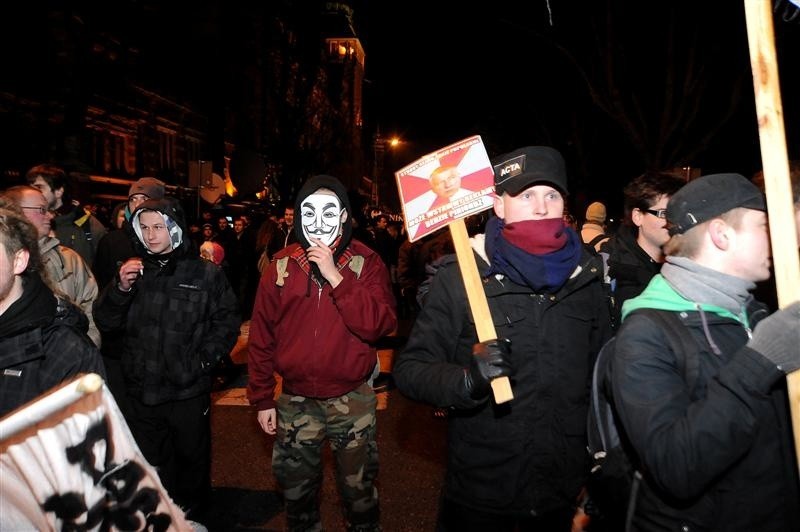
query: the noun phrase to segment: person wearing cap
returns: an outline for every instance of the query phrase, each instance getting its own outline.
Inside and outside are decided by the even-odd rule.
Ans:
[[[685,179],[669,172],[657,171],[647,171],[634,179],[623,188],[625,217],[623,222],[611,239],[603,244],[600,251],[607,254],[607,272],[613,296],[613,324],[619,325],[622,305],[629,299],[639,295],[653,277],[659,272],[664,261],[663,245],[669,240],[665,217],[667,205],[671,196],[686,183]]]
[[[322,530],[319,501],[323,473],[322,458],[324,440],[328,440],[335,458],[336,480],[349,531],[381,531],[378,492],[375,483],[379,467],[376,434],[376,397],[369,381],[378,373],[376,342],[396,329],[397,318],[389,274],[378,253],[353,237],[352,210],[346,187],[335,176],[316,175],[305,182],[298,193],[293,212],[300,214],[294,229],[297,242],[282,249],[272,259],[260,278],[249,331],[248,398],[258,411],[257,420],[266,434],[274,435],[272,468],[286,501],[287,530]],[[282,394],[275,399],[275,372],[282,377]]]
[[[672,196],[665,210],[670,239],[665,245],[666,262],[640,295],[623,304],[621,327],[617,334],[610,381],[618,422],[631,450],[631,459],[643,474],[632,518],[632,530],[672,530],[771,531],[800,530],[800,497],[784,374],[800,368],[800,302],[768,316],[764,306],[749,294],[757,282],[769,277],[770,251],[765,198],[759,189],[740,174],[727,173],[704,176],[689,182]],[[689,387],[672,346],[685,344],[668,338],[673,332],[657,327],[643,309],[677,314],[700,351],[682,354],[680,358],[698,364],[696,381]]]
[[[582,227],[580,233],[583,242],[599,252],[601,247],[611,236],[605,234],[605,225],[607,213],[605,205],[600,202],[593,202],[588,206],[585,216],[585,222]]]
[[[54,213],[52,231],[61,244],[75,250],[89,266],[93,263],[99,242],[108,230],[94,215],[85,211],[75,199],[69,197],[69,181],[63,168],[50,164],[39,164],[29,169],[26,174],[27,184],[39,189],[45,197],[48,203],[48,209]]]
[[[140,204],[149,199],[163,199],[166,185],[161,181],[152,177],[143,177],[134,182],[129,189],[128,196],[123,209],[124,219],[120,228],[112,229],[100,239],[92,268],[100,290],[115,281],[120,265],[131,258],[139,256],[134,246],[134,235],[129,223],[131,214]],[[128,409],[127,394],[120,361],[123,352],[122,337],[114,333],[110,334],[101,332],[101,350],[107,373],[106,384],[114,396],[123,415],[127,416]]]
[[[576,231],[564,225],[563,214],[567,189],[566,165],[560,153],[551,147],[535,146],[518,149],[493,160],[495,179],[494,216],[487,221],[484,232],[470,239],[498,339],[479,341],[458,264],[453,257],[439,266],[403,351],[398,356],[391,371],[398,389],[408,397],[448,410],[448,460],[436,530],[455,531],[570,530],[577,500],[586,476],[586,426],[589,382],[594,357],[610,334],[610,315],[603,285],[602,259],[585,247]],[[491,396],[490,379],[508,375],[514,397],[509,403],[495,404]]]
[[[165,191],[165,183],[153,177],[143,177],[134,182],[129,189],[127,204],[124,209],[125,221],[120,229],[114,229],[100,239],[92,269],[101,288],[105,286],[114,279],[120,263],[136,255],[128,226],[131,214],[139,205],[148,199],[160,199],[164,197]]]
[[[130,224],[137,254],[120,265],[116,279],[102,290],[94,306],[95,320],[100,331],[119,336],[122,342],[121,365],[128,405],[126,418],[136,441],[148,462],[158,469],[161,481],[174,500],[187,511],[189,518],[201,522],[210,489],[210,430],[209,417],[212,371],[219,361],[231,351],[239,334],[240,321],[236,297],[223,271],[213,263],[203,260],[185,237],[187,230],[183,209],[177,199],[165,196],[161,199],[149,199],[140,204],[132,214]]]

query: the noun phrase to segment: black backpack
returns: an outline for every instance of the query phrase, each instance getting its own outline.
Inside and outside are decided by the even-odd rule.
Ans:
[[[610,363],[613,357],[616,337],[611,337],[601,349],[595,362],[592,378],[589,413],[587,423],[587,447],[591,467],[587,487],[590,501],[586,509],[592,521],[592,530],[620,531],[628,530],[635,510],[638,490],[643,476],[635,464],[634,454],[629,449],[622,430],[618,430],[609,381],[610,375]],[[699,344],[694,338],[692,331],[685,326],[677,312],[665,312],[652,309],[637,309],[635,314],[644,314],[661,328],[666,329],[669,346],[676,355],[677,363],[692,395],[699,375]]]

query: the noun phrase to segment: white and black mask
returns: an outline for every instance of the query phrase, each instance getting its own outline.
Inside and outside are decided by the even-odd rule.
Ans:
[[[301,201],[300,206],[301,223],[303,234],[310,245],[315,245],[311,239],[314,238],[318,239],[327,246],[331,246],[342,231],[342,224],[346,220],[347,214],[338,197],[334,192],[326,190],[318,190]]]

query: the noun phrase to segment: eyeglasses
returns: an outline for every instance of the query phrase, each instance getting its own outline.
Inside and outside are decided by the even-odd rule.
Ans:
[[[650,209],[642,209],[643,211],[659,218],[664,219],[666,218],[666,209],[656,209],[658,210]]]
[[[50,210],[46,207],[40,206],[21,206],[22,209],[34,210],[38,212],[41,215],[46,215],[49,211]]]

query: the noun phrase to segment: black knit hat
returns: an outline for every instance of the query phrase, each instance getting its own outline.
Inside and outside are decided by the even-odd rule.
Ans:
[[[723,173],[703,176],[691,181],[679,189],[669,200],[666,211],[667,224],[670,235],[681,234],[698,225],[721,215],[735,208],[745,208],[763,211],[767,210],[764,194],[751,182],[742,175],[733,173]]]
[[[567,184],[567,178],[564,159],[558,151],[553,148],[545,146],[531,146],[518,149],[493,159],[495,190],[498,196],[505,192],[515,195],[536,183],[547,183],[556,188],[564,194],[568,193]]]

